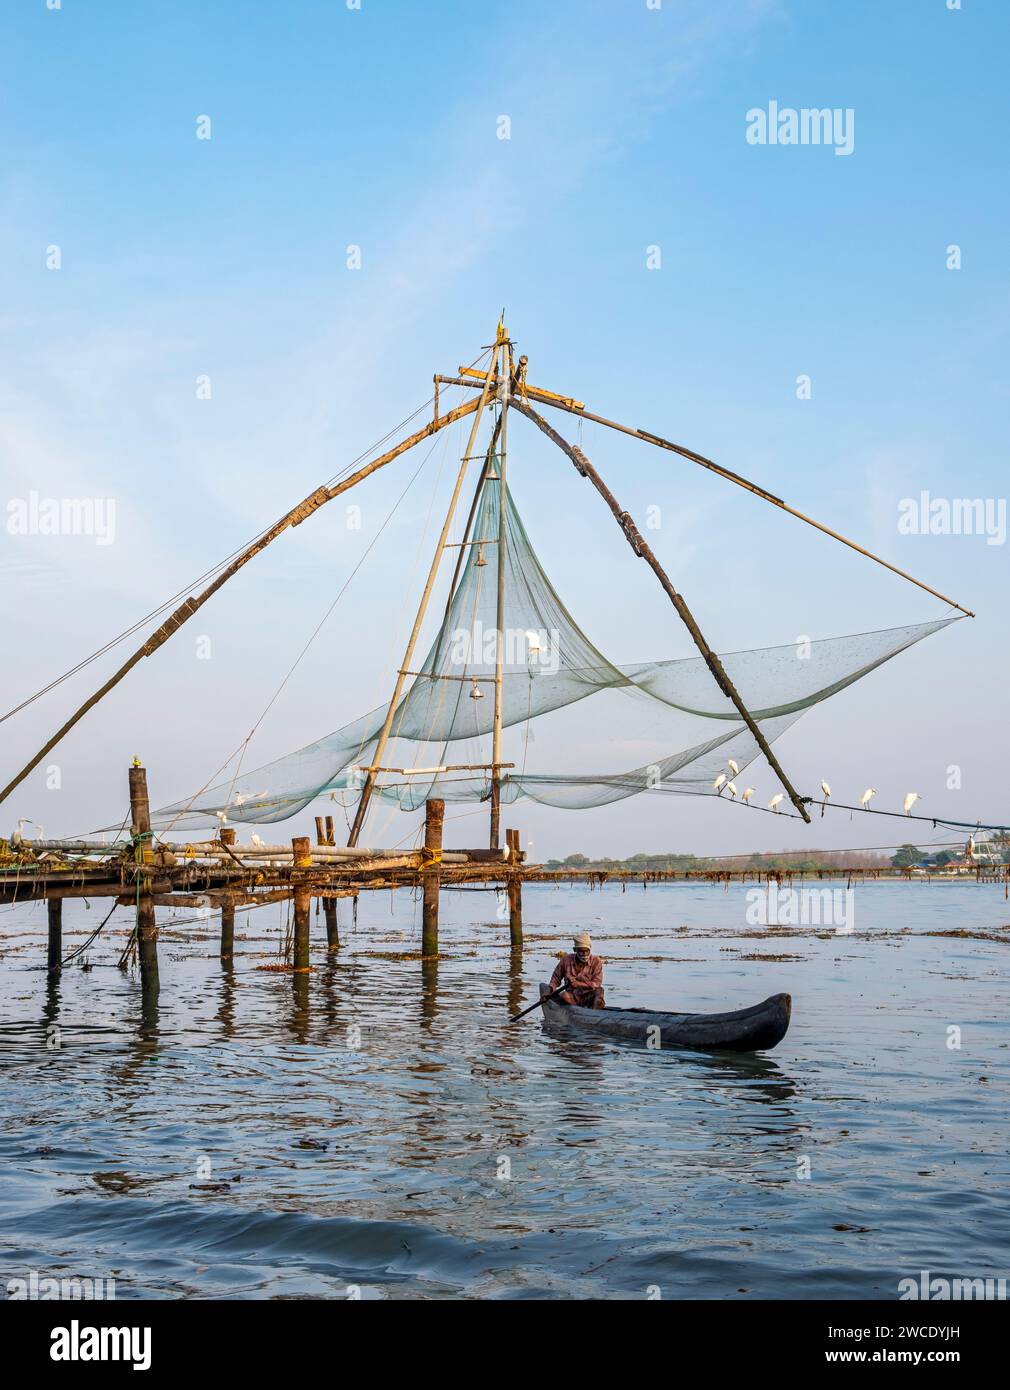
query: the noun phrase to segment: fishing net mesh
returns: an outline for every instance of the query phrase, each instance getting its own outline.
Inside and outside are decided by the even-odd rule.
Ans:
[[[506,804],[522,797],[553,806],[575,809],[599,806],[649,790],[716,794],[711,782],[732,757],[742,770],[760,753],[757,743],[701,657],[617,665],[607,659],[578,626],[543,570],[509,493],[506,497],[502,728],[520,732],[516,766],[502,773],[501,798]],[[500,484],[492,471],[482,487],[464,563],[429,650],[396,708],[382,766],[415,770],[380,773],[374,795],[412,811],[430,797],[477,802],[490,797],[490,769],[460,770],[461,766],[490,763],[497,638],[497,581]],[[383,705],[310,745],[156,813],[157,828],[197,828],[221,822],[273,822],[292,816],[322,795],[349,807],[356,803],[388,709]],[[724,654],[722,662],[768,742],[774,741],[810,707],[840,691],[898,653],[956,619],[946,618],[887,630]],[[526,771],[534,722],[587,703],[606,703],[604,732],[591,741],[597,752],[636,744],[636,731],[647,730],[656,755],[637,767],[612,770]]]

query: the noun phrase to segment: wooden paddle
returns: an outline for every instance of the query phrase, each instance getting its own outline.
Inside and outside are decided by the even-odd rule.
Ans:
[[[532,1005],[518,1014],[510,1017],[509,1021],[513,1023],[517,1021],[570,987],[566,980],[555,990],[547,995],[540,998]]]

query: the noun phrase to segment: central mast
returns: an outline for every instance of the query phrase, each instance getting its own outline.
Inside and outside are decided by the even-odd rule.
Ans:
[[[498,454],[499,514],[497,546],[496,650],[494,693],[490,827],[490,849],[500,848],[500,821],[502,710],[504,647],[507,497],[506,484],[507,418],[513,367],[512,348],[504,322],[504,310],[496,336],[496,360],[498,364],[498,382],[496,395],[500,408],[500,442]]]

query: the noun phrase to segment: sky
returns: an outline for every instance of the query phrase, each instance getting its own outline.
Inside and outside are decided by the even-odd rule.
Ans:
[[[178,592],[387,435],[430,397],[433,372],[453,373],[491,341],[501,308],[533,381],[715,458],[975,611],[806,715],[775,746],[794,783],[809,795],[825,777],[841,802],[874,785],[885,810],[916,789],[926,815],[1010,822],[1006,736],[1007,490],[1008,207],[1006,63],[1010,10],[997,0],[536,0],[491,10],[454,0],[295,0],[227,5],[23,0],[0,17],[0,501],[5,633],[1,705],[6,712]],[[118,822],[127,809],[126,770],[135,754],[148,766],[153,804],[176,802],[204,784],[251,731],[246,769],[314,740],[388,699],[466,435],[457,429],[399,460],[274,543],[80,723],[0,810],[63,836]],[[873,630],[944,616],[948,606],[691,462],[559,415],[635,518],[660,517],[648,538],[714,647],[723,651]],[[604,505],[538,433],[518,419],[509,430],[509,483],[546,572],[594,643],[616,663],[690,656],[691,642],[647,568],[631,554]],[[645,795],[594,811],[507,807],[533,857],[883,845],[938,839],[930,827],[833,812],[807,826],[713,800]],[[12,775],[130,649],[121,645],[0,726],[0,774]],[[991,534],[910,534],[900,528],[903,501],[979,499],[990,506]],[[837,110],[831,144],[757,140],[771,111]],[[362,842],[409,843],[419,817],[377,807]],[[44,532],[39,506],[97,500],[96,525]],[[484,844],[486,808],[449,807],[448,843]],[[619,736],[603,724],[595,737],[607,770],[622,766]],[[557,719],[535,746],[536,770],[549,772]],[[750,770],[761,804],[778,788],[769,768]],[[308,829],[312,809],[277,828],[283,838]]]

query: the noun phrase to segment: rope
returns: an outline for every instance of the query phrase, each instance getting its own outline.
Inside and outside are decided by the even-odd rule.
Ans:
[[[118,902],[114,901],[112,907],[107,915],[91,935],[86,942],[61,961],[61,969],[68,964],[87,949],[94,941],[115,912]]]

